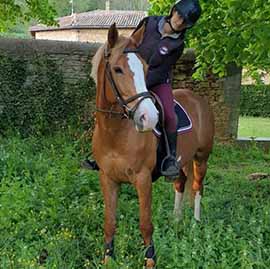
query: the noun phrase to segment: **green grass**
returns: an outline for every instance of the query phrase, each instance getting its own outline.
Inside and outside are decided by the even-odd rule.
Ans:
[[[100,264],[103,247],[103,203],[97,173],[80,169],[80,161],[84,158],[83,143],[69,135],[58,135],[51,137],[22,139],[15,137],[0,139],[0,268],[6,269],[13,268],[25,269],[32,268],[64,269],[73,268],[102,268]],[[246,178],[248,174],[255,172],[270,173],[270,155],[255,148],[243,150],[226,146],[216,146],[211,158],[202,202],[202,223],[196,223],[192,217],[192,210],[187,207],[182,221],[178,224],[174,222],[172,214],[174,195],[171,185],[161,180],[154,184],[153,217],[155,229],[154,238],[157,251],[159,268],[164,269],[184,268],[189,269],[223,269],[228,268],[257,269],[270,268],[270,180],[251,181]],[[116,264],[110,268],[125,269],[141,269],[143,262],[143,251],[138,222],[138,203],[135,191],[130,185],[124,185],[121,191],[118,213],[118,227],[116,241]],[[46,263],[41,267],[37,261],[40,253],[45,250],[49,253]]]
[[[238,137],[270,137],[270,118],[250,117],[240,117],[239,119],[238,132]]]

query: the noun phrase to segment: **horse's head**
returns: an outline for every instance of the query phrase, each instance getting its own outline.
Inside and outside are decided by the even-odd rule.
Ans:
[[[133,120],[138,131],[145,131],[152,130],[156,125],[158,121],[158,112],[154,104],[153,99],[146,87],[145,79],[145,75],[147,68],[146,64],[138,54],[136,49],[142,40],[143,36],[144,27],[140,30],[139,30],[129,38],[119,37],[117,28],[114,23],[110,28],[108,34],[108,40],[105,46],[104,56],[105,62],[105,76],[110,85],[111,89],[112,89],[111,94],[108,95],[112,102],[117,101],[124,110],[126,116]]]

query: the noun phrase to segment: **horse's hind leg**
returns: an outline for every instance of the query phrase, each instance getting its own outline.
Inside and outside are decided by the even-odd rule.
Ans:
[[[103,194],[104,197],[105,211],[104,231],[105,235],[105,245],[104,260],[104,264],[107,264],[108,260],[112,257],[113,259],[114,255],[114,236],[116,228],[116,211],[119,185],[102,173],[100,175],[100,181]]]
[[[200,221],[201,209],[201,203],[200,205],[202,195],[203,193],[203,180],[206,174],[207,168],[207,163],[208,155],[207,158],[199,158],[197,155],[193,161],[193,174],[192,191],[192,195],[194,199],[194,216],[196,220]]]
[[[154,245],[152,238],[153,231],[152,218],[151,206],[152,200],[152,182],[151,177],[149,172],[149,175],[145,175],[139,176],[135,184],[136,189],[138,194],[139,201],[140,219],[140,228],[146,249],[145,258],[145,268],[148,269],[156,268],[156,257]]]

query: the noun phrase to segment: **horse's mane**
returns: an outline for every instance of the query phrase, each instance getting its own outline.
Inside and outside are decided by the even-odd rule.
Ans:
[[[102,58],[103,54],[104,54],[105,46],[107,46],[107,43],[106,43],[100,47],[97,51],[92,60],[92,66],[91,75],[97,86],[97,80],[98,68]],[[120,36],[118,41],[114,49],[118,49],[125,48],[130,41],[130,39],[126,37],[122,36]]]
[[[91,63],[92,63],[91,77],[92,77],[96,84],[97,86],[97,76],[99,64],[101,60],[102,56],[104,53],[105,45],[107,44],[105,44],[101,46],[97,51],[93,58]]]

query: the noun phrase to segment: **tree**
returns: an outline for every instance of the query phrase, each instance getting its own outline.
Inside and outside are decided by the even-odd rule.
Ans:
[[[112,8],[116,10],[146,10],[149,8],[149,4],[147,0],[132,0],[134,1],[126,0],[112,0],[111,3]]]
[[[62,1],[56,0],[49,0],[49,2],[53,7],[56,11],[57,15],[57,17],[60,17],[64,16],[72,14],[71,13],[71,7],[70,0],[60,0]]]
[[[93,10],[98,9],[104,9],[105,7],[105,0],[73,0],[74,12],[77,13]],[[62,1],[56,0],[49,0],[49,3],[54,7],[57,12],[57,16],[59,17],[66,16],[71,14],[71,1],[69,0],[60,0]]]
[[[194,28],[188,32],[187,40],[190,47],[195,48],[197,59],[197,75],[201,75],[206,73],[210,66],[212,71],[220,76],[226,75],[226,66],[231,63],[235,64],[239,67],[245,67],[252,71],[259,70],[270,70],[270,0],[200,0],[203,12],[202,16]],[[176,1],[172,0],[148,0],[151,4],[150,14],[168,14],[171,6]]]
[[[48,2],[48,0],[8,0],[0,0],[0,32],[5,32],[17,23],[21,22],[28,21],[32,18],[36,19],[40,22],[49,25],[51,25],[55,23],[54,19],[56,14],[55,10],[52,7]]]
[[[115,10],[147,10],[149,6],[148,1],[146,0],[132,0],[134,1],[126,0],[110,0],[110,9]],[[106,5],[106,0],[73,0],[74,10],[74,12],[78,13],[88,11],[99,9],[104,10]],[[71,14],[71,5],[70,0],[49,0],[49,3],[56,9],[58,17],[69,15]]]

